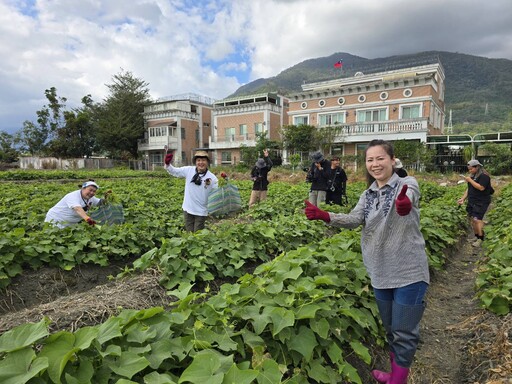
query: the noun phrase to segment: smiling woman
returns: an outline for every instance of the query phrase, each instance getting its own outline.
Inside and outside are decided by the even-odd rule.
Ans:
[[[55,205],[49,210],[46,216],[45,221],[53,224],[60,228],[64,228],[77,223],[83,220],[93,227],[97,223],[86,213],[91,207],[103,204],[111,191],[107,191],[103,200],[94,196],[99,188],[93,179],[85,182],[81,185],[79,190],[68,193]]]

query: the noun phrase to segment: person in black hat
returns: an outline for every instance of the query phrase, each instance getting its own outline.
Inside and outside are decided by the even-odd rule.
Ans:
[[[260,159],[259,157],[251,171],[251,178],[253,181],[253,185],[249,202],[249,207],[250,207],[257,203],[266,199],[267,195],[269,181],[268,180],[268,173],[271,169],[273,164],[269,156],[268,150],[263,150],[264,157]]]
[[[309,195],[309,201],[316,206],[326,201],[326,196],[328,188],[328,184],[330,169],[331,166],[329,161],[324,158],[323,154],[319,150],[311,155],[312,163],[307,173],[306,181],[311,182],[311,185]]]
[[[208,213],[208,195],[213,189],[218,187],[218,179],[213,173],[208,170],[210,163],[209,157],[207,151],[196,151],[193,157],[194,166],[175,167],[171,164],[173,157],[173,153],[168,153],[165,158],[165,168],[170,175],[186,179],[182,208],[184,213],[185,229],[190,232],[194,232],[205,228],[205,224]]]
[[[468,166],[469,176],[461,175],[467,183],[468,187],[461,198],[457,201],[460,206],[467,200],[466,210],[470,219],[471,225],[475,235],[475,239],[471,245],[478,246],[485,238],[483,218],[491,202],[491,196],[494,192],[493,187],[492,189],[490,176],[483,170],[483,166],[478,160],[474,159],[469,161],[467,165]]]

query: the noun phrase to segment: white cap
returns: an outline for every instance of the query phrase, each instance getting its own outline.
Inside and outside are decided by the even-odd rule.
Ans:
[[[87,181],[82,184],[82,189],[85,188],[90,187],[88,186],[93,186],[97,189],[99,189],[99,186],[93,181]]]
[[[401,159],[395,158],[395,168],[398,169],[403,168],[403,165],[401,161],[399,160]]]

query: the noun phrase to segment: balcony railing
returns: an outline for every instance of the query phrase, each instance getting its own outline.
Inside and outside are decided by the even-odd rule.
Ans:
[[[173,136],[159,136],[155,137],[151,137],[148,139],[138,139],[138,151],[156,150],[163,149],[165,145],[172,149],[172,148],[176,149],[178,142],[178,138]]]
[[[345,137],[366,135],[387,134],[422,132],[428,132],[428,118],[420,118],[418,119],[397,120],[389,121],[359,122],[355,123],[338,125],[336,126],[339,131],[339,136]]]
[[[238,148],[241,144],[249,146],[255,145],[256,139],[256,135],[252,133],[246,133],[248,134],[236,135],[224,135],[215,137],[210,135],[210,148],[216,149],[219,148]]]

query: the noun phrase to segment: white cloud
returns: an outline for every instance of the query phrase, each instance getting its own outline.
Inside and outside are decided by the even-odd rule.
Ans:
[[[232,93],[242,84],[257,78],[275,76],[285,69],[305,60],[341,52],[372,58],[432,50],[440,50],[492,57],[512,59],[512,29],[510,22],[512,7],[510,0],[497,0],[485,3],[465,0],[435,0],[421,3],[402,0],[277,0],[255,1],[221,0],[125,0],[38,0],[32,3],[25,0],[0,0],[0,83],[0,130],[14,131],[20,129],[24,120],[35,120],[35,112],[45,104],[44,90],[55,85],[59,96],[68,98],[68,105],[77,104],[84,95],[91,94],[96,102],[105,97],[108,91],[105,86],[121,68],[148,82],[151,94],[154,98],[190,92],[221,99]]]

